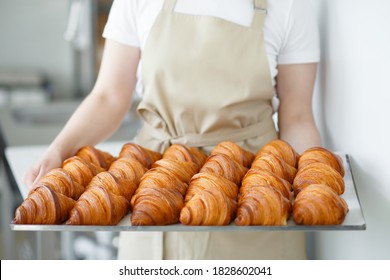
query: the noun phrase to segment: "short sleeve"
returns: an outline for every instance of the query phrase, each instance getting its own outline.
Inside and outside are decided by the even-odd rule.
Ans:
[[[138,47],[140,46],[137,30],[136,17],[137,1],[123,0],[114,0],[110,10],[109,16],[103,32],[103,37],[123,44]]]
[[[281,48],[278,57],[278,64],[310,63],[320,61],[320,49],[318,25],[313,8],[309,0],[293,0],[288,18],[286,23],[284,36]]]

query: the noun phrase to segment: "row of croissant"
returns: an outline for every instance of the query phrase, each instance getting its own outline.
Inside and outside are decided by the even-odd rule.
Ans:
[[[286,225],[291,215],[296,224],[311,225],[330,225],[342,223],[348,211],[348,205],[341,196],[344,192],[344,169],[342,159],[330,151],[320,147],[311,148],[300,155],[286,142],[281,140],[274,140],[267,144],[255,154],[244,149],[232,142],[220,142],[209,155],[196,148],[178,144],[171,145],[163,154],[155,152],[133,143],[124,144],[117,158],[91,146],[82,147],[76,155],[64,161],[62,167],[53,169],[34,185],[28,196],[16,210],[13,224],[57,224],[78,225],[116,225],[131,211],[131,222],[133,226],[167,225],[179,223],[186,225],[227,225],[233,222],[238,226],[261,225]]]

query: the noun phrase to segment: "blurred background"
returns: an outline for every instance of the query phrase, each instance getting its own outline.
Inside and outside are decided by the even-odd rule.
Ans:
[[[104,232],[77,233],[61,232],[11,232],[9,225],[21,198],[4,156],[4,146],[48,145],[81,101],[91,91],[99,66],[104,42],[101,36],[112,1],[107,0],[0,0],[0,179],[1,214],[0,219],[0,259],[115,259],[117,238],[116,233]],[[310,0],[318,19],[321,39],[321,60],[315,92],[315,113],[324,146],[335,151],[350,154],[353,172],[367,226],[366,231],[320,232],[309,234],[309,257],[315,259],[390,259],[390,176],[388,158],[390,154],[390,131],[388,121],[390,117],[390,93],[388,80],[390,76],[390,16],[390,1],[382,0],[363,1],[359,0]],[[132,108],[121,127],[110,140],[126,141],[134,137],[140,123]]]
[[[4,146],[13,146],[48,145],[61,129],[74,110],[93,87],[100,64],[104,41],[101,35],[113,0],[0,0],[0,138],[2,158],[0,164],[0,187],[1,208],[0,255],[1,259],[109,259],[116,258],[116,233],[105,232],[89,233],[31,232],[12,232],[9,227],[16,208],[22,199],[4,158]],[[109,140],[114,141],[127,141],[133,138],[139,126],[139,120],[134,110],[138,100],[134,100],[134,105],[120,128]]]

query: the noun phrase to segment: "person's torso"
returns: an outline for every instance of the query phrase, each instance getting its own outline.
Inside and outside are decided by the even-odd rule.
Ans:
[[[270,101],[272,97],[272,87],[264,45],[262,32],[256,33],[257,29],[262,27],[265,15],[265,1],[256,2],[254,19],[251,27],[244,27],[219,19],[189,15],[183,16],[171,10],[176,0],[166,0],[164,8],[156,21],[144,49],[144,66],[143,71],[145,86],[144,98],[138,108],[147,125],[139,134],[138,143],[154,150],[164,151],[167,146],[179,140],[178,144],[188,144],[187,139],[196,147],[210,146],[210,150],[218,143],[225,140],[237,142],[243,148],[256,152],[263,144],[277,137],[271,118],[272,112]],[[235,233],[180,233],[166,232],[168,233],[139,234],[131,236],[126,240],[125,235],[121,235],[120,257],[133,258],[196,259],[220,259],[225,258],[256,259],[269,257],[277,259],[287,256],[286,251],[293,252],[294,258],[301,257],[304,247],[300,242],[299,247],[286,250],[289,241],[284,234]],[[140,255],[138,248],[140,244],[145,254]],[[292,243],[298,246],[298,240],[303,238],[298,237]],[[122,250],[123,246],[136,250]],[[232,140],[233,135],[237,137],[237,131],[240,137]]]
[[[247,27],[251,24],[254,13],[252,0],[200,0],[196,1],[188,0],[178,0],[174,10],[178,13],[216,17]],[[278,55],[284,43],[286,31],[288,24],[286,21],[290,12],[293,0],[286,1],[268,1],[267,14],[263,28],[264,32],[264,41],[273,87],[276,83],[275,79],[277,74]],[[149,35],[157,16],[161,10],[164,0],[143,0],[141,1],[131,1],[136,14],[135,18],[140,48],[143,50],[147,41]],[[142,94],[143,90],[142,75],[142,60],[137,74],[138,78],[137,89],[137,93]]]
[[[269,140],[269,133],[275,138],[271,102],[273,95],[273,90],[264,43],[262,28],[267,13],[264,2],[256,4],[254,15],[249,26],[241,25],[219,17],[181,13],[175,10],[177,2],[173,0],[167,0],[152,29],[143,50],[143,59],[144,97],[137,110],[148,128],[142,135],[145,143],[147,138],[156,143],[180,143],[205,148],[214,146],[219,142],[225,140],[240,142],[259,137]],[[263,141],[257,141],[259,146]]]

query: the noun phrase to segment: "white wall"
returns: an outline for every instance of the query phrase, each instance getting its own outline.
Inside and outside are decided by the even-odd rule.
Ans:
[[[322,58],[316,95],[317,118],[322,135],[324,145],[334,150],[350,154],[352,158],[352,168],[367,225],[367,231],[324,232],[315,234],[315,257],[319,259],[390,259],[390,97],[390,1],[384,0],[365,1],[361,0],[312,0],[318,13],[321,36]]]

